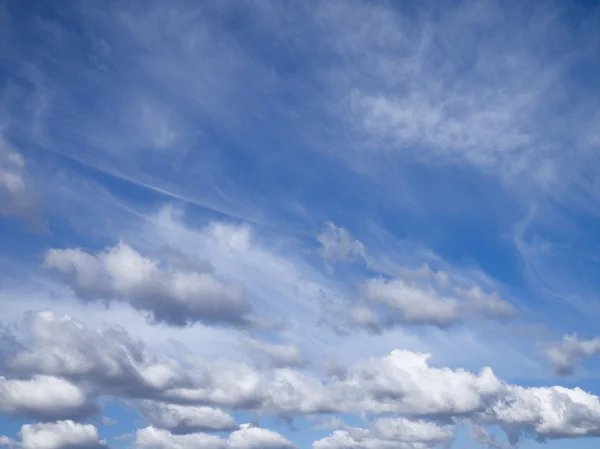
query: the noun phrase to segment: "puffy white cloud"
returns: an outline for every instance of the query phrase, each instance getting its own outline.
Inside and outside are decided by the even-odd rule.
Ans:
[[[395,414],[416,420],[429,417],[454,422],[466,419],[476,423],[500,425],[514,441],[526,432],[547,439],[595,435],[600,432],[600,403],[598,397],[580,390],[557,387],[522,387],[504,382],[487,367],[476,373],[465,370],[431,366],[429,355],[396,349],[386,356],[361,359],[355,364],[336,369],[337,375],[325,379],[291,368],[258,370],[243,364],[222,360],[206,361],[190,355],[181,362],[171,358],[151,356],[142,344],[134,341],[121,329],[92,330],[67,317],[59,318],[48,312],[37,312],[29,316],[30,335],[18,343],[23,346],[5,360],[6,369],[22,376],[44,374],[58,376],[88,385],[95,393],[137,401],[143,399],[160,401],[166,404],[141,403],[140,411],[155,425],[141,434],[139,440],[151,447],[173,447],[177,444],[222,444],[208,436],[185,436],[176,434],[206,428],[224,428],[234,424],[228,415],[204,407],[219,407],[294,417],[307,414],[331,413],[358,414]],[[67,380],[52,380],[52,395],[31,387],[47,377],[38,376],[29,381],[3,381],[17,382],[3,389],[5,413],[34,411],[39,415],[56,416],[56,406],[61,405],[72,414],[86,406],[85,397]],[[377,433],[379,440],[392,437],[397,432],[406,436],[426,432],[428,423],[380,420],[368,431]],[[349,438],[345,433],[337,433],[336,438]]]
[[[96,449],[107,448],[106,441],[99,438],[98,430],[92,424],[80,424],[69,420],[52,423],[36,424],[26,424],[22,426],[20,431],[21,441],[18,446],[22,449]]]
[[[349,368],[344,379],[327,385],[333,403],[342,409],[349,408],[355,412],[396,413],[418,416],[434,415],[439,416],[467,415],[484,408],[492,400],[502,394],[505,384],[496,377],[490,368],[484,368],[478,375],[465,370],[433,367],[429,365],[429,355],[400,350],[396,350],[388,355],[380,358],[365,358]]]
[[[34,191],[26,173],[26,161],[23,155],[11,149],[0,137],[0,214],[20,216],[26,218],[31,218],[32,214],[36,207],[36,200]]]
[[[149,313],[154,321],[180,326],[196,322],[242,326],[249,326],[251,308],[245,297],[243,286],[236,284],[227,285],[220,282],[210,273],[190,271],[180,271],[161,266],[160,262],[143,256],[125,243],[120,242],[115,246],[97,254],[91,254],[79,249],[51,249],[46,253],[43,266],[58,271],[83,300],[124,301],[136,309]]]
[[[246,426],[230,434],[227,439],[214,435],[199,433],[195,433],[184,435],[176,435],[164,430],[157,429],[152,426],[137,430],[134,447],[141,449],[178,449],[182,448],[199,449],[290,449],[297,447],[278,433],[265,429]]]
[[[17,445],[17,442],[14,440],[4,435],[0,435],[0,446],[9,446],[11,447]]]
[[[433,444],[445,441],[449,439],[453,436],[453,431],[451,426],[440,426],[430,422],[424,421],[413,421],[403,418],[383,418],[375,421],[371,427],[371,431],[383,439],[411,442],[419,442]]]
[[[600,337],[588,340],[581,340],[575,335],[564,335],[562,343],[551,345],[545,348],[544,353],[548,359],[553,365],[557,374],[564,375],[568,375],[573,373],[577,367],[581,358],[586,356],[590,356],[600,354]]]
[[[227,449],[227,441],[218,436],[202,433],[196,433],[184,435],[175,435],[166,430],[159,429],[151,426],[137,430],[133,447],[140,449]]]
[[[49,311],[29,313],[27,321],[30,336],[21,349],[11,354],[5,361],[6,369],[22,376],[39,373],[67,378],[77,382],[83,382],[93,385],[105,394],[135,399],[156,399],[194,404],[246,408],[259,406],[263,398],[263,377],[259,372],[242,364],[225,361],[206,361],[195,358],[186,361],[186,367],[173,358],[151,356],[141,342],[133,340],[124,329],[111,328],[101,331],[90,328],[67,316],[60,317]]]
[[[230,434],[228,440],[228,447],[232,449],[292,449],[297,447],[281,435],[273,431],[267,429],[243,425],[242,428]]]
[[[514,444],[524,433],[533,432],[543,439],[551,439],[575,437],[600,436],[600,399],[596,396],[586,392],[577,387],[572,389],[558,386],[525,388],[514,385],[508,385],[503,395],[491,404],[483,414],[483,419],[501,426]]]
[[[457,286],[452,286],[447,279],[442,282],[447,288],[397,278],[392,280],[381,278],[374,278],[366,281],[361,288],[362,302],[348,309],[345,313],[350,325],[356,325],[377,332],[399,325],[432,325],[444,328],[473,318],[505,318],[514,314],[514,307],[499,296],[496,292],[486,293],[478,285],[467,289]]]
[[[227,413],[221,410],[209,407],[187,406],[150,401],[143,401],[137,405],[137,408],[151,425],[158,428],[167,430],[176,434],[182,434],[209,431],[231,431],[237,429],[238,425],[233,417]]]
[[[447,325],[459,319],[459,307],[456,299],[441,296],[432,289],[420,288],[409,284],[399,279],[388,281],[381,279],[370,279],[364,284],[363,295],[368,302],[384,305],[388,312],[397,312],[396,316],[387,315],[392,322],[396,321],[412,324],[424,324]]]
[[[355,428],[344,426],[343,430],[337,430],[331,435],[313,443],[313,449],[343,449],[347,448],[360,449],[391,449],[395,448],[406,449],[424,449],[436,447],[441,443],[449,441],[453,436],[453,430],[451,425],[439,426],[433,423],[424,421],[411,421],[404,418],[383,418],[375,421],[369,429]]]
[[[83,324],[67,316],[58,316],[49,311],[31,312],[26,321],[30,339],[27,346],[9,356],[5,363],[7,369],[21,375],[36,373],[69,378],[74,381],[91,383],[106,392],[130,395],[134,397],[150,395],[163,390],[173,384],[183,380],[178,364],[170,360],[160,360],[147,356],[143,344],[132,339],[122,328],[112,328],[101,331],[88,328]]]
[[[305,367],[309,362],[305,359],[297,346],[291,343],[279,344],[270,343],[251,338],[247,338],[246,343],[249,348],[264,358],[266,358],[269,365],[276,368],[287,367],[294,367],[298,368]]]
[[[71,418],[80,419],[98,410],[93,404],[89,403],[85,394],[79,387],[64,379],[36,374],[33,378],[25,380],[0,378],[0,413],[28,417],[40,420],[53,420]]]

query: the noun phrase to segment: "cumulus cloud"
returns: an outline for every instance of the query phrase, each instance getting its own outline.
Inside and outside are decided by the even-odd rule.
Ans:
[[[478,285],[467,289],[456,286],[450,289],[428,284],[407,281],[400,278],[389,280],[382,278],[374,278],[366,281],[361,287],[361,296],[362,302],[350,308],[346,313],[350,323],[377,332],[399,325],[431,325],[444,328],[474,318],[488,318],[501,319],[509,317],[514,314],[514,307],[503,299],[496,293],[486,293]]]
[[[452,426],[448,425],[441,426],[425,421],[411,421],[404,418],[384,418],[376,420],[369,429],[344,426],[344,430],[337,430],[331,435],[313,443],[313,449],[344,449],[350,447],[358,449],[425,449],[437,447],[441,443],[450,441],[454,434]]]
[[[268,365],[275,368],[290,367],[301,368],[306,366],[308,362],[303,356],[299,348],[295,345],[291,343],[280,344],[270,343],[251,338],[246,338],[246,345],[252,350],[258,354],[259,358],[265,358]]]
[[[103,330],[91,329],[68,316],[59,316],[49,311],[31,312],[26,319],[29,341],[18,351],[10,355],[4,363],[6,369],[21,376],[36,373],[68,378],[75,382],[87,382],[99,387],[104,391],[136,397],[150,396],[167,388],[174,383],[183,382],[180,365],[171,360],[166,360],[148,356],[142,343],[133,339],[122,329],[115,327]]]
[[[219,436],[210,434],[200,433],[196,433],[184,435],[175,435],[166,430],[159,429],[151,426],[142,429],[137,429],[133,447],[140,449],[177,449],[181,448],[204,449],[227,449],[227,442]]]
[[[11,149],[0,137],[0,215],[9,215],[18,216],[24,218],[32,218],[37,205],[35,196],[35,192],[32,186],[32,181],[28,178],[26,170],[26,161],[23,155]]]
[[[292,449],[297,447],[292,443],[279,434],[267,429],[245,426],[229,435],[227,439],[222,438],[216,435],[200,433],[195,433],[184,435],[176,435],[164,430],[157,429],[152,426],[137,430],[134,447],[141,449],[175,449],[183,447],[199,449]]]
[[[64,379],[42,375],[37,375],[26,380],[0,378],[0,412],[8,415],[24,417],[47,421],[70,418],[81,419],[99,410],[89,402],[84,392],[81,388]]]
[[[249,316],[251,308],[246,300],[243,286],[235,284],[226,285],[218,281],[212,274],[192,271],[181,271],[162,266],[158,261],[145,257],[123,242],[119,242],[116,246],[93,255],[80,249],[50,249],[45,256],[43,266],[59,272],[82,300],[125,301],[136,309],[150,314],[154,321],[177,326],[182,326],[197,322],[245,327],[252,321]]]
[[[247,425],[243,425],[240,430],[234,432],[228,437],[229,448],[234,449],[292,449],[297,447],[281,435],[273,431],[266,429]]]
[[[26,424],[22,426],[20,432],[21,440],[17,445],[22,449],[104,449],[108,447],[105,441],[99,438],[98,430],[92,424],[80,424],[69,420],[52,423],[36,424]]]
[[[387,281],[380,279],[370,279],[363,285],[363,296],[368,302],[380,304],[386,307],[386,311],[398,311],[398,316],[388,316],[390,320],[412,324],[427,324],[446,325],[459,320],[459,305],[456,299],[441,296],[431,289],[425,289],[416,287],[399,280]]]
[[[196,432],[185,435],[178,434],[202,428],[226,427],[235,425],[228,415],[205,407],[214,407],[293,417],[309,414],[396,414],[418,421],[378,421],[369,430],[369,438],[376,433],[378,439],[390,438],[396,431],[406,436],[426,432],[428,424],[417,420],[428,418],[450,422],[469,420],[476,423],[500,425],[514,442],[527,433],[545,439],[591,436],[600,434],[600,402],[598,397],[577,388],[549,387],[523,387],[500,380],[488,366],[475,373],[466,370],[431,366],[430,355],[397,349],[385,356],[365,358],[345,368],[343,375],[324,379],[289,367],[260,370],[238,363],[223,360],[207,361],[187,355],[183,364],[173,358],[152,356],[142,344],[134,341],[121,329],[92,330],[67,317],[59,318],[47,311],[30,314],[28,322],[31,329],[27,338],[20,342],[21,347],[4,362],[8,370],[24,376],[54,375],[86,384],[98,394],[137,401],[144,399],[159,401],[165,404],[141,402],[140,410],[155,425],[140,433],[138,443],[147,447],[170,447],[174,444],[219,445],[234,444],[234,435],[261,433],[257,430],[235,434],[226,442]],[[4,389],[6,413],[31,410],[30,402],[38,414],[55,415],[54,408],[62,402],[69,411],[78,411],[86,402],[81,394],[74,400],[53,387],[54,394],[37,395],[25,380]],[[336,437],[356,438],[339,432]],[[40,380],[34,377],[31,385]]]
[[[572,389],[558,386],[526,388],[514,385],[508,385],[501,399],[494,402],[483,414],[483,419],[502,427],[508,435],[510,441],[514,444],[524,435],[533,432],[541,439],[552,439],[576,437],[600,436],[600,399],[596,396],[586,392],[577,387]]]
[[[578,366],[580,361],[584,357],[600,354],[600,337],[588,340],[581,340],[575,335],[564,335],[562,343],[548,346],[544,349],[544,353],[553,366],[557,374],[562,375],[569,375],[573,373]]]
[[[136,406],[138,410],[142,414],[151,425],[157,428],[167,430],[175,434],[184,434],[197,432],[216,431],[230,431],[238,429],[238,425],[233,417],[227,413],[221,410],[209,407],[203,407],[185,406],[152,401],[143,401]]]
[[[23,376],[39,373],[67,378],[75,382],[81,382],[93,385],[105,394],[134,399],[154,399],[203,405],[223,406],[236,408],[251,407],[260,404],[262,394],[260,373],[242,364],[218,360],[209,362],[194,358],[187,360],[186,366],[172,358],[155,356],[149,353],[144,344],[131,338],[127,332],[120,328],[110,328],[103,330],[92,329],[67,316],[60,316],[48,311],[30,313],[26,322],[28,329],[28,342],[22,341],[22,349],[9,355],[4,364],[10,372]]]

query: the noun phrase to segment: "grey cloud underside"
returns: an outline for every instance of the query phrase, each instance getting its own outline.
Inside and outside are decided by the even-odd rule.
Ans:
[[[4,362],[7,372],[25,378],[38,375],[56,376],[84,386],[97,395],[113,396],[135,401],[152,400],[164,403],[147,414],[168,432],[207,426],[195,409],[186,409],[179,406],[210,407],[253,411],[290,417],[316,413],[341,413],[398,414],[415,419],[422,418],[452,422],[463,419],[484,424],[495,424],[503,428],[514,442],[528,433],[548,439],[600,435],[600,402],[598,397],[577,388],[549,387],[526,388],[504,382],[496,377],[489,367],[475,373],[459,369],[436,368],[429,365],[428,355],[397,350],[384,357],[364,359],[346,368],[343,378],[332,377],[324,381],[308,373],[288,368],[259,370],[237,363],[186,358],[185,366],[175,359],[151,356],[141,343],[133,341],[123,330],[109,329],[101,332],[87,327],[69,318],[56,316],[48,311],[29,315],[29,338],[22,342],[24,348],[10,355]],[[55,388],[53,403],[67,402],[71,395]],[[178,417],[168,417],[172,410],[178,411]],[[26,401],[28,395],[23,393],[18,401]],[[74,404],[86,403],[83,398]],[[227,417],[216,412],[225,421]]]
[[[71,286],[81,300],[85,301],[126,302],[136,309],[148,313],[152,321],[177,326],[183,326],[199,322],[207,324],[232,326],[242,328],[248,328],[259,325],[260,321],[251,314],[252,308],[246,299],[244,287],[239,284],[223,284],[209,272],[180,270],[156,260],[143,256],[125,243],[120,242],[115,246],[97,254],[91,254],[79,249],[50,249],[45,256],[43,266],[58,273],[67,284]],[[181,258],[177,258],[177,265],[181,265]]]

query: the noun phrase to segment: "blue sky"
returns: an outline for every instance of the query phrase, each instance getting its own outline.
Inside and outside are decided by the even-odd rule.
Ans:
[[[0,4],[0,446],[26,449],[109,448],[345,449],[592,448],[599,444],[600,422],[599,241],[600,97],[599,89],[600,11],[595,2],[410,1],[252,2],[9,0]]]

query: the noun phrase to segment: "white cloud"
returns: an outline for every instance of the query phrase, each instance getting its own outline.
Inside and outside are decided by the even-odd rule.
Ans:
[[[228,437],[229,448],[234,449],[292,449],[296,448],[296,445],[289,441],[281,435],[271,430],[245,425],[241,429],[234,432]]]
[[[431,422],[421,421],[411,421],[404,418],[383,418],[376,420],[369,429],[344,426],[344,430],[337,430],[331,435],[313,443],[313,449],[342,449],[350,447],[358,449],[391,449],[395,448],[406,449],[425,449],[439,447],[440,443],[449,442],[454,434],[452,425],[439,426]]]
[[[350,324],[365,328],[374,332],[381,332],[400,325],[431,325],[443,328],[469,320],[486,318],[501,319],[511,317],[515,310],[513,306],[504,300],[495,292],[485,293],[478,285],[467,289],[457,286],[450,287],[450,280],[444,280],[445,288],[421,282],[410,281],[399,278],[388,280],[381,278],[372,278],[363,283],[360,290],[362,302],[340,313],[346,316]]]
[[[176,434],[181,434],[210,431],[231,431],[237,429],[238,425],[233,417],[227,413],[221,410],[209,407],[202,407],[186,406],[164,403],[153,401],[144,401],[137,404],[137,408],[151,425],[161,429],[164,429]]]
[[[160,262],[143,256],[125,243],[120,242],[115,246],[97,254],[91,254],[79,249],[51,249],[46,253],[43,266],[61,273],[79,296],[84,300],[125,301],[137,309],[151,314],[153,320],[173,325],[182,326],[190,323],[199,322],[245,326],[249,324],[248,314],[251,309],[245,298],[243,285],[226,285],[220,282],[210,273],[184,272],[160,266]]]
[[[17,445],[17,442],[10,438],[4,435],[0,435],[0,446],[6,446],[13,447]]]
[[[90,329],[83,324],[67,316],[60,317],[49,311],[30,313],[27,320],[28,333],[31,339],[20,351],[11,355],[5,363],[7,369],[20,374],[37,373],[70,378],[74,381],[90,382],[102,388],[106,391],[137,396],[149,395],[153,392],[163,390],[173,383],[182,382],[180,365],[172,361],[150,357],[146,354],[144,344],[133,339],[122,328],[113,328],[102,331]]]
[[[143,429],[137,429],[136,436],[132,446],[138,449],[181,449],[185,448],[194,449],[227,449],[227,441],[216,435],[200,433],[196,433],[184,435],[176,435],[172,434],[166,430],[161,430],[150,426]]]
[[[365,282],[363,296],[369,302],[384,305],[389,312],[399,311],[400,317],[390,317],[390,319],[410,324],[425,324],[446,325],[459,320],[459,309],[458,302],[454,299],[441,296],[431,289],[416,288],[400,280],[386,281],[382,279],[372,279]]]
[[[348,156],[361,171],[368,164],[378,167],[391,161],[415,161],[427,163],[448,163],[473,167],[492,177],[507,181],[517,178],[520,182],[507,187],[512,188],[532,182],[544,189],[560,181],[558,161],[562,156],[558,147],[550,138],[555,133],[546,131],[554,124],[560,129],[560,115],[548,111],[546,106],[553,103],[570,86],[561,82],[563,71],[570,63],[568,51],[572,42],[568,39],[552,44],[552,58],[533,44],[562,26],[562,16],[555,14],[552,7],[530,10],[507,10],[501,2],[460,2],[451,8],[443,6],[433,8],[428,3],[416,8],[415,16],[380,3],[374,5],[358,1],[350,9],[336,3],[320,8],[316,15],[333,29],[324,37],[324,46],[344,62],[335,67],[329,77],[330,89],[343,97],[336,111],[341,112],[360,141]],[[375,180],[381,170],[372,170]],[[534,19],[536,27],[526,26]],[[386,179],[385,185],[391,185],[393,179]]]
[[[105,441],[99,438],[98,430],[92,424],[81,424],[68,420],[53,423],[39,424],[26,424],[22,426],[20,431],[21,441],[18,446],[22,449],[100,449],[108,447]]]
[[[519,386],[511,385],[507,387],[503,398],[493,403],[491,407],[484,412],[484,419],[501,426],[506,432],[513,444],[521,437],[533,431],[542,439],[550,439],[591,436],[600,436],[600,401],[598,397],[584,391],[578,387],[571,389],[559,386],[523,388]]]
[[[352,238],[346,229],[328,223],[327,230],[317,238],[321,244],[321,252],[327,263],[334,261],[347,262],[360,256],[364,259],[371,270],[384,274],[397,276],[390,280],[382,277],[368,279],[361,285],[360,292],[361,302],[357,304],[343,304],[342,309],[332,317],[333,325],[340,328],[340,320],[346,318],[351,326],[356,325],[377,333],[401,325],[427,324],[444,328],[471,318],[507,318],[514,314],[515,308],[496,292],[486,292],[477,284],[471,284],[467,287],[458,282],[446,271],[434,271],[426,264],[420,269],[416,270],[401,266],[391,270],[374,257],[367,258],[365,246],[359,241]]]
[[[573,373],[577,367],[581,358],[594,355],[600,354],[600,336],[590,340],[581,340],[575,335],[564,335],[562,343],[550,345],[543,350],[548,359],[553,365],[557,374],[564,375],[568,375]]]
[[[172,358],[151,356],[142,343],[135,341],[122,329],[91,330],[70,318],[58,318],[47,312],[29,315],[30,337],[18,341],[20,346],[4,363],[7,368],[24,376],[35,376],[32,381],[16,381],[5,389],[9,406],[4,412],[10,414],[13,410],[55,415],[61,404],[70,412],[79,410],[87,402],[68,381],[48,381],[53,386],[65,385],[63,389],[53,388],[53,396],[34,387],[46,373],[90,385],[98,394],[134,400],[151,399],[179,405],[167,405],[152,412],[157,425],[184,432],[202,424],[203,418],[228,421],[219,411],[204,414],[205,409],[195,407],[221,407],[288,416],[312,414],[397,414],[416,419],[430,417],[454,422],[465,419],[502,426],[513,440],[523,433],[533,432],[541,438],[559,438],[596,435],[600,432],[600,402],[598,397],[580,390],[557,387],[522,387],[501,381],[488,366],[476,374],[467,370],[435,367],[429,364],[430,355],[398,349],[385,356],[365,358],[345,368],[343,375],[324,379],[291,368],[260,370],[226,360],[206,361],[191,355],[184,356],[184,364]],[[420,432],[428,426],[384,421],[379,422],[372,430],[389,437],[399,427],[405,436]],[[150,428],[139,436],[142,443],[149,434],[154,445],[157,440],[169,445],[184,441],[169,431]],[[197,435],[187,437],[199,447],[211,438]]]
[[[89,403],[85,394],[79,387],[64,379],[42,375],[37,375],[27,380],[0,378],[0,412],[10,415],[21,416],[42,420],[51,420],[71,418],[80,419],[98,410]]]
[[[150,426],[143,429],[139,429],[136,433],[136,439],[133,444],[135,448],[144,449],[177,449],[181,448],[202,449],[290,449],[297,447],[278,433],[266,429],[243,426],[245,427],[230,434],[227,439],[214,435],[199,433],[195,433],[184,435],[175,435],[165,430],[160,430]]]

